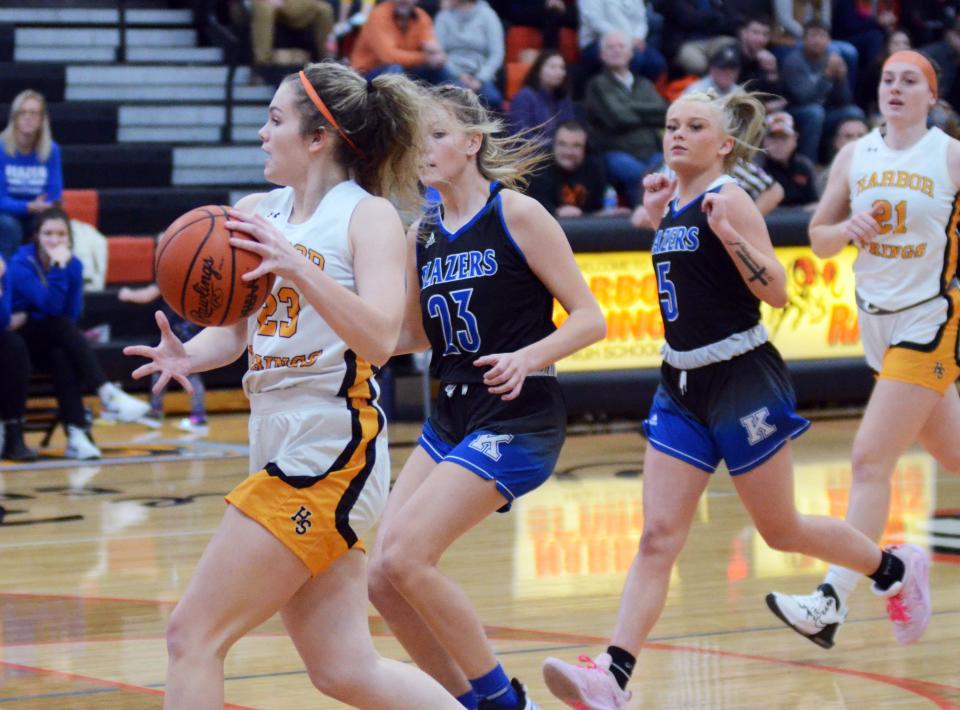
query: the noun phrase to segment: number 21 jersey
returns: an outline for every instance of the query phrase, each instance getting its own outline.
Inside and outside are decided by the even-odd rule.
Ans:
[[[918,142],[904,150],[893,150],[887,146],[878,128],[856,142],[849,170],[849,185],[852,214],[873,211],[880,226],[880,235],[859,251],[854,266],[859,297],[868,303],[883,309],[893,311],[905,308],[944,293],[957,270],[959,204],[958,188],[950,177],[947,161],[950,138],[938,128],[931,128]]]

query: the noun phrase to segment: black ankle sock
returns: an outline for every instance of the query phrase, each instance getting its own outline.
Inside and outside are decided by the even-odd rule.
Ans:
[[[886,551],[882,551],[882,556],[880,564],[877,570],[868,576],[876,583],[878,589],[883,590],[889,589],[891,585],[903,579],[905,572],[905,566],[902,560],[896,556]]]
[[[613,675],[621,689],[625,689],[629,681],[635,666],[636,658],[624,649],[616,646],[609,646],[606,652],[611,656],[612,660],[610,671]]]

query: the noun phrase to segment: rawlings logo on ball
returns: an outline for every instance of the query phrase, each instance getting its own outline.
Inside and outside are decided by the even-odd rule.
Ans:
[[[200,322],[210,322],[211,318],[221,306],[223,301],[223,295],[222,290],[214,281],[221,282],[223,278],[220,271],[215,267],[213,258],[208,257],[203,260],[199,282],[192,285],[198,299],[196,309],[192,310],[190,314],[193,320]],[[220,265],[221,270],[223,265],[221,260]]]

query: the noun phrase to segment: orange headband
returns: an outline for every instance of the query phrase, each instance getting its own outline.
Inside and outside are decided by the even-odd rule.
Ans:
[[[902,50],[894,53],[884,62],[883,71],[887,70],[888,66],[893,63],[904,63],[909,64],[916,68],[926,79],[935,99],[938,99],[938,86],[936,73],[931,63],[925,56],[918,52],[910,50]]]
[[[299,77],[304,89],[314,105],[325,119],[329,122],[339,135],[359,157],[366,159],[364,152],[357,147],[343,131],[309,80],[304,71],[299,71]]]

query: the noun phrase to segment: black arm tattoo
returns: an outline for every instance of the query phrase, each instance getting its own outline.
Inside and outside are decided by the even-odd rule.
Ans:
[[[770,281],[767,275],[767,269],[758,265],[751,257],[742,242],[738,241],[726,242],[734,248],[734,252],[746,267],[749,271],[751,275],[747,282],[759,281],[764,286],[769,285]]]

